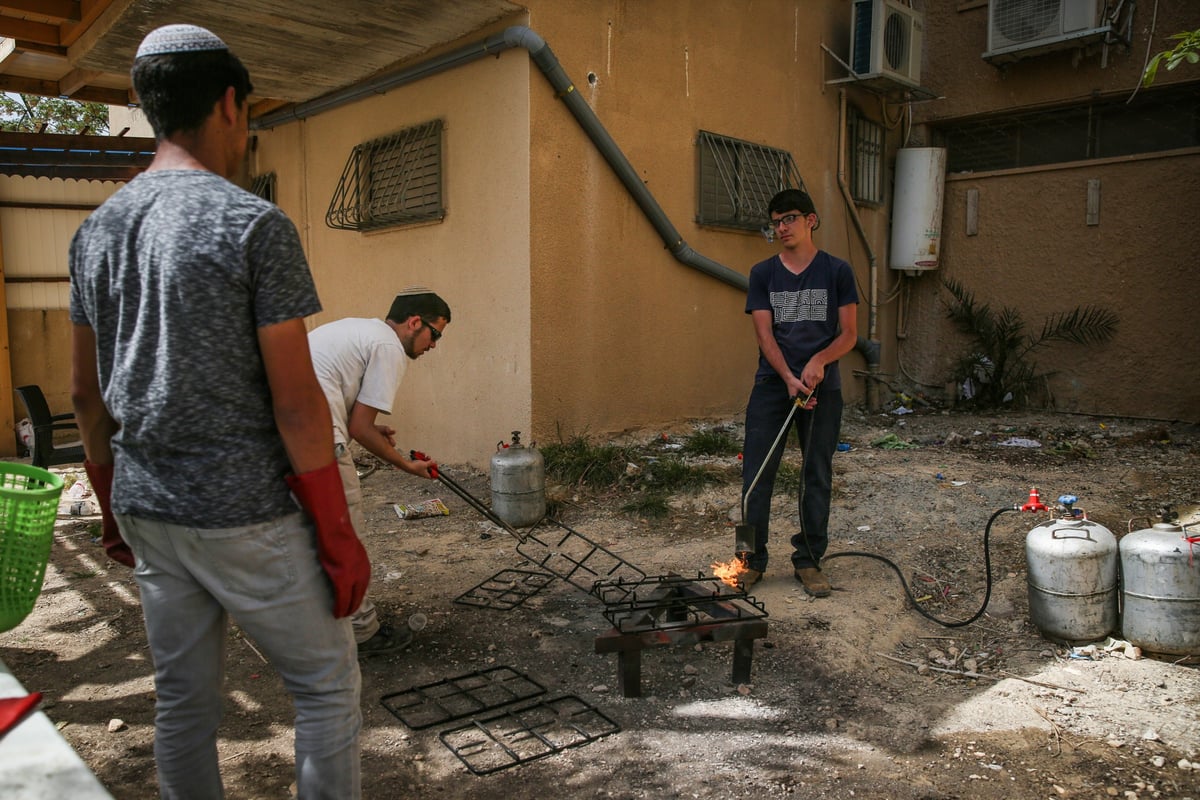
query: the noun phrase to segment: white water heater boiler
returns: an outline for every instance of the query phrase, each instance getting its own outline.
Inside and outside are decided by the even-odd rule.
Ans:
[[[946,151],[943,147],[901,148],[897,153],[895,169],[893,210],[889,266],[893,269],[903,270],[912,275],[937,268],[939,262],[946,166]]]

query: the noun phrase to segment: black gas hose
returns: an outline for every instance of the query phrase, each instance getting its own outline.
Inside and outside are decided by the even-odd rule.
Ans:
[[[985,527],[983,542],[986,580],[984,600],[978,611],[968,619],[963,621],[948,621],[937,618],[922,608],[918,603],[898,566],[886,557],[873,553],[857,551],[845,551],[826,555],[823,560],[829,560],[834,558],[855,556],[869,558],[883,562],[895,571],[908,598],[917,612],[931,621],[948,628],[954,628],[966,626],[977,620],[984,613],[990,598],[992,586],[991,564],[989,542],[991,528],[995,520],[1002,514],[1012,511],[1021,511],[1020,507],[999,508],[990,518]]]

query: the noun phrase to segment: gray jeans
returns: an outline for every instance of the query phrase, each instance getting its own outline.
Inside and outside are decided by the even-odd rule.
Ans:
[[[335,453],[352,524],[361,541],[366,531],[366,522],[362,507],[362,491],[353,457],[346,445],[339,442],[335,447]],[[358,609],[350,617],[356,643],[361,644],[372,638],[379,630],[381,626],[376,608],[369,596],[365,595]]]
[[[317,558],[314,532],[302,514],[296,513],[263,524],[227,529],[198,529],[121,515],[118,523],[137,560],[134,575],[140,589],[149,644],[154,663],[157,698],[154,747],[161,797],[173,800],[220,798],[224,795],[217,760],[217,731],[221,716],[228,615],[253,639],[279,673],[295,704],[295,751],[298,797],[302,800],[361,798],[359,744],[361,679],[349,620],[333,618],[331,588]]]

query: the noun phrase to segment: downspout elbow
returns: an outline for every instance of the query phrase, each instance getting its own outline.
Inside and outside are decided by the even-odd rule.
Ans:
[[[511,47],[521,47],[527,50],[531,55],[539,51],[546,46],[545,40],[528,26],[512,26],[505,29],[500,35],[505,44]]]
[[[862,336],[858,336],[856,341],[855,350],[861,353],[864,357],[869,368],[878,368],[881,363],[881,343],[877,340],[870,340]]]
[[[540,35],[525,26],[511,26],[500,34],[505,45],[524,48],[570,112],[637,204],[664,244],[677,261],[743,291],[749,286],[747,277],[732,269],[696,252],[686,243],[618,146],[601,123],[588,103],[582,98],[550,47]]]
[[[744,291],[748,289],[748,277],[699,253],[683,241],[679,241],[671,250],[673,256],[679,262],[696,269],[733,287]]]

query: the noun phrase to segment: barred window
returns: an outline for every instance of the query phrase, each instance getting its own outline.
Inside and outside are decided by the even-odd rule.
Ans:
[[[253,178],[250,189],[252,193],[272,203],[276,203],[276,173],[270,172]]]
[[[442,187],[442,120],[436,120],[355,146],[346,164],[326,215],[326,224],[335,229],[363,230],[443,219],[445,214]]]
[[[791,154],[785,151],[700,130],[697,142],[698,154],[698,209],[696,219],[698,223],[749,230],[759,230],[768,218],[767,205],[775,194],[786,188],[805,188]]]
[[[1200,146],[1200,96],[1194,84],[1179,87],[1140,92],[1131,102],[1126,96],[1094,100],[1073,106],[1017,113],[942,125],[934,129],[937,141],[947,148],[948,172],[988,171],[1154,152]]]
[[[856,109],[851,107],[848,114],[849,137],[848,142],[851,151],[849,155],[852,196],[856,202],[872,205],[882,205],[884,201],[883,161],[884,153],[884,131],[883,126],[865,117]]]

